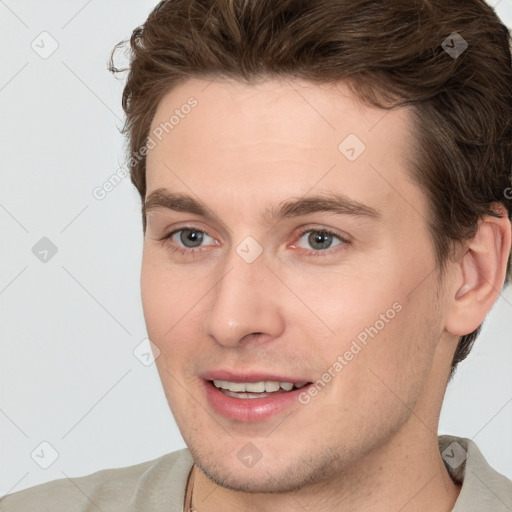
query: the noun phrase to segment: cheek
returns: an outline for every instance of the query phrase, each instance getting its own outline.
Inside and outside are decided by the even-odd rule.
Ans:
[[[179,284],[169,265],[159,261],[156,254],[149,249],[144,250],[141,272],[141,296],[144,316],[148,333],[151,340],[158,345],[162,345],[167,338],[171,336],[173,327],[184,314],[183,309],[188,304],[187,291],[192,287]]]
[[[165,257],[165,253],[159,249],[145,246],[144,247],[141,270],[141,288],[142,302],[146,312],[157,318],[163,313],[164,318],[173,312],[175,308],[169,309],[169,306],[173,306],[181,301],[180,299],[186,291],[193,288],[190,283],[180,283],[180,272]]]
[[[401,311],[373,338],[368,341],[358,361],[359,368],[353,367],[354,372],[364,375],[363,379],[357,381],[355,393],[367,402],[374,401],[373,407],[383,416],[388,408],[404,414],[414,408],[421,395],[429,374],[438,337],[436,322],[435,311],[430,310],[427,304],[421,304],[416,297],[416,301],[404,300]]]
[[[180,272],[180,268],[170,265],[168,261],[162,261],[162,257],[159,253],[153,254],[150,249],[144,252],[141,271],[141,296],[144,316],[148,337],[160,349],[160,356],[157,361],[157,366],[163,366],[171,372],[176,372],[182,364],[186,369],[185,373],[189,372],[197,355],[197,347],[201,340],[202,326],[205,317],[208,298],[207,294],[212,285],[204,278],[199,277],[193,271]],[[169,377],[162,373],[163,378],[167,381]]]
[[[165,275],[162,275],[159,267],[149,262],[146,253],[143,258],[141,273],[141,296],[144,316],[149,336],[152,341],[156,342],[156,338],[161,338],[163,326],[166,316],[166,312],[170,310],[172,305],[168,303],[172,299],[172,295],[166,293],[167,288]]]
[[[416,393],[414,389],[407,389],[407,383],[419,383],[425,380],[432,360],[439,332],[439,318],[433,307],[433,298],[424,294],[413,294],[409,296],[392,286],[386,287],[382,286],[378,292],[370,293],[364,284],[355,282],[349,291],[318,298],[317,306],[319,311],[323,309],[323,320],[332,327],[335,333],[322,344],[326,369],[338,362],[339,385],[339,393],[343,394],[350,388],[356,403],[360,400],[369,400],[371,396],[392,397],[394,392],[409,402]],[[347,397],[338,396],[342,403]],[[336,304],[336,308],[332,308],[332,304]]]

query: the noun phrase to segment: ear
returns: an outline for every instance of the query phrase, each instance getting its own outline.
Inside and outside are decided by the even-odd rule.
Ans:
[[[499,296],[504,283],[507,263],[511,247],[512,230],[505,207],[499,203],[495,203],[493,208],[501,217],[486,216],[480,220],[477,232],[473,238],[466,243],[464,251],[455,263],[458,275],[450,289],[452,297],[449,301],[445,329],[452,334],[458,336],[463,336],[472,332],[479,327]]]

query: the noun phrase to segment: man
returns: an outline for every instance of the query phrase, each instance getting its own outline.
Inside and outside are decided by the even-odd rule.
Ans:
[[[436,434],[446,384],[459,362],[467,355],[483,321],[499,295],[511,264],[512,74],[508,31],[484,1],[313,0],[309,1],[177,0],[160,3],[131,38],[133,57],[123,99],[130,142],[132,181],[141,195],[145,237],[141,281],[144,314],[160,377],[171,409],[188,448],[136,466],[102,471],[70,481],[58,480],[7,496],[0,502],[1,510],[218,511],[482,511],[512,511],[512,483],[492,469],[471,440]]]

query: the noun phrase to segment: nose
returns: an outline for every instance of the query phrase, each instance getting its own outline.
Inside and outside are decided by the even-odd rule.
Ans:
[[[283,317],[278,292],[279,284],[275,276],[267,267],[263,255],[251,263],[247,262],[233,250],[223,269],[223,273],[212,291],[209,306],[209,312],[206,317],[205,325],[206,333],[219,344],[225,347],[235,347],[243,342],[247,342],[251,339],[266,340],[279,337],[283,332],[285,323]]]

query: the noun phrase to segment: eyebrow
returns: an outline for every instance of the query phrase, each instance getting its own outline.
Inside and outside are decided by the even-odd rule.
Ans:
[[[280,203],[277,209],[273,208],[267,209],[263,216],[265,222],[270,224],[285,218],[291,218],[321,212],[360,217],[378,220],[383,216],[378,210],[351,199],[341,194],[330,193],[314,196],[288,199]],[[173,193],[162,187],[149,194],[144,203],[143,209],[144,215],[153,210],[161,208],[198,215],[210,220],[218,219],[217,215],[203,203],[190,196],[179,193]]]

